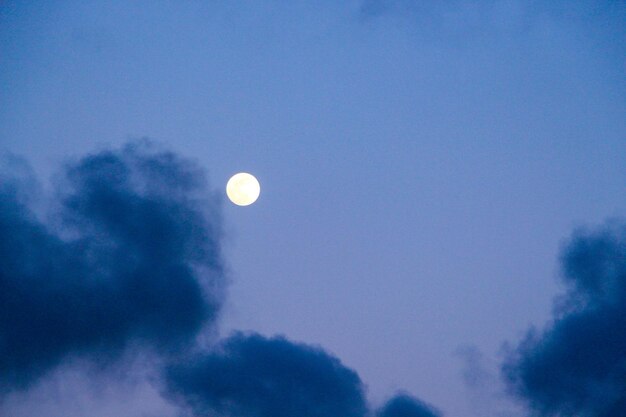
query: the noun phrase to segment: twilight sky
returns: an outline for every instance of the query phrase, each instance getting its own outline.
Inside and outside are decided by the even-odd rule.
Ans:
[[[591,417],[624,417],[623,375],[601,370],[626,368],[626,339],[608,341],[601,336],[626,332],[625,227],[619,222],[626,211],[626,2],[617,1],[452,0],[444,3],[397,0],[303,1],[70,1],[24,2],[0,1],[0,148],[10,153],[1,166],[0,243],[0,357],[0,416],[178,416],[180,408],[199,415],[209,410],[255,417],[303,417],[330,390],[328,407],[314,411],[318,417],[360,416],[371,411],[382,417],[428,416],[493,417],[582,413]],[[598,370],[605,397],[566,389],[557,393],[537,386],[538,374],[560,375],[557,370]],[[244,209],[228,203],[223,192],[228,177],[239,170],[255,173],[263,188],[258,202]],[[281,375],[300,379],[308,401],[285,410],[258,393],[268,379],[292,395]],[[568,363],[564,347],[573,335],[582,340],[579,355],[585,342],[609,345],[601,361]],[[219,410],[218,390],[239,408]],[[218,373],[227,387],[208,384],[201,376]],[[86,321],[70,319],[60,311],[68,304]],[[538,342],[527,334],[531,325],[544,332]],[[268,370],[247,366],[280,361]],[[206,351],[189,344],[200,337]],[[58,317],[38,307],[51,304]],[[150,355],[133,354],[149,345]]]

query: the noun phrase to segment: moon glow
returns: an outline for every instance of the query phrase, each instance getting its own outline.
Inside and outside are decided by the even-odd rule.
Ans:
[[[260,194],[260,185],[257,179],[253,175],[243,172],[242,173],[238,173],[232,176],[227,183],[226,190],[227,195],[231,202],[239,206],[247,206],[255,202],[258,198]]]

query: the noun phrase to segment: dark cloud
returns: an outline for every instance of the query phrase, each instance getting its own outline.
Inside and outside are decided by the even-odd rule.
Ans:
[[[388,401],[377,413],[377,417],[438,417],[442,415],[439,412],[430,406],[411,396],[406,394],[400,394]]]
[[[0,184],[0,383],[4,389],[24,387],[58,364],[69,355],[95,353],[98,358],[116,357],[131,343],[146,343],[159,352],[169,351],[191,341],[200,329],[215,318],[219,310],[223,283],[220,255],[220,230],[217,201],[205,194],[206,184],[201,172],[194,164],[170,153],[157,151],[147,143],[135,143],[117,151],[103,151],[66,166],[56,191],[56,222],[45,224],[29,208],[26,188],[29,181],[5,175]]]
[[[198,416],[235,417],[335,417],[339,416],[348,417],[441,417],[440,413],[429,405],[407,394],[401,394],[394,397],[376,412],[369,410],[365,398],[363,385],[357,373],[346,367],[336,358],[319,348],[292,342],[282,337],[266,338],[257,334],[237,333],[217,345],[211,353],[199,355],[172,366],[166,372],[166,388],[170,397],[187,406]]]
[[[224,280],[220,255],[220,228],[219,199],[206,194],[207,186],[201,170],[189,161],[144,142],[93,154],[64,167],[51,201],[52,210],[33,210],[32,203],[43,199],[26,165],[13,157],[2,165],[0,188],[0,395],[8,396],[36,391],[33,383],[45,377],[82,388],[81,377],[71,378],[69,369],[85,370],[94,363],[110,366],[130,347],[157,354],[155,361],[147,360],[141,373],[149,376],[148,387],[164,387],[164,398],[199,415],[231,417],[435,417],[440,415],[421,402],[404,394],[393,399],[377,413],[368,408],[362,383],[357,373],[343,365],[338,359],[317,347],[291,342],[282,337],[266,338],[256,334],[237,333],[208,349],[200,349],[196,337],[216,321],[223,296]],[[105,379],[108,385],[117,381],[115,372]],[[120,376],[119,385],[130,384]],[[19,404],[13,404],[9,410],[19,410]],[[31,404],[25,410],[39,409]],[[102,366],[95,369],[103,376]]]
[[[266,338],[256,334],[247,335],[238,333],[222,342],[210,353],[171,367],[167,373],[167,383],[174,396],[191,407],[197,415],[264,417],[364,417],[366,408],[361,381],[355,372],[347,368],[336,358],[317,348],[291,342],[281,337]]]
[[[527,403],[536,414],[544,416],[626,417],[626,226],[614,222],[596,231],[578,231],[564,250],[562,259],[564,280],[569,289],[564,297],[558,300],[553,321],[543,332],[531,331],[512,354],[503,369],[512,390]]]

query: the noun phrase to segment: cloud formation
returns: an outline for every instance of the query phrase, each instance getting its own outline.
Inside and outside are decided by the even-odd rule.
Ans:
[[[377,411],[370,410],[365,397],[365,389],[357,373],[343,365],[337,358],[317,347],[292,342],[282,337],[267,338],[257,334],[236,333],[220,343],[210,352],[186,358],[184,362],[170,366],[165,375],[167,395],[191,409],[195,416],[209,415],[223,417],[237,416],[258,417],[341,417],[441,417],[439,412],[423,402],[407,394],[399,394],[391,399]]]
[[[224,296],[225,281],[220,253],[221,223],[218,198],[209,194],[203,172],[192,162],[143,142],[129,144],[118,150],[105,150],[66,165],[56,187],[51,212],[37,217],[28,198],[42,200],[36,184],[23,163],[15,159],[2,165],[0,187],[0,396],[26,393],[46,375],[57,381],[68,378],[62,385],[77,385],[82,377],[70,376],[86,364],[95,363],[112,366],[130,346],[154,353],[159,360],[133,364],[150,368],[144,370],[150,377],[150,396],[158,386],[164,394],[161,399],[190,410],[193,414],[229,417],[439,417],[438,413],[418,400],[403,394],[391,400],[376,413],[367,403],[364,386],[357,373],[320,348],[293,342],[281,336],[269,338],[256,334],[235,333],[207,350],[199,345],[197,337],[216,323]],[[81,359],[64,368],[66,359]],[[108,385],[116,377],[108,374]],[[119,379],[120,387],[130,382]]]
[[[362,383],[355,372],[347,368],[336,358],[318,348],[291,342],[282,337],[266,338],[257,334],[237,333],[219,344],[212,353],[189,359],[186,363],[173,366],[167,371],[167,381],[170,389],[181,400],[191,406],[197,415],[266,417],[334,417],[338,416],[353,417],[363,417],[366,412]]]
[[[163,353],[188,343],[206,323],[216,318],[221,302],[221,289],[224,282],[219,250],[220,234],[216,201],[205,194],[206,185],[201,171],[192,163],[167,152],[157,152],[147,144],[135,143],[116,151],[103,151],[66,166],[56,191],[58,221],[47,225],[37,218],[26,201],[28,179],[7,175],[0,182],[0,348],[0,388],[24,388],[71,355],[95,354],[99,359],[116,357],[131,343],[143,343]]]
[[[381,408],[377,414],[377,417],[438,417],[442,415],[432,407],[413,397],[407,394],[400,394],[390,400]]]
[[[524,400],[537,415],[546,416],[624,417],[626,408],[626,224],[611,223],[596,231],[577,231],[565,249],[562,257],[563,277],[568,289],[566,295],[557,301],[553,320],[542,333],[532,329],[511,355],[502,369],[514,393]]]

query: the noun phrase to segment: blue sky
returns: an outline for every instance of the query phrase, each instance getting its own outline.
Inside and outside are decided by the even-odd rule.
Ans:
[[[197,161],[224,202],[224,257],[230,283],[220,331],[251,330],[324,347],[361,375],[371,401],[379,404],[401,388],[436,406],[450,417],[511,415],[512,402],[500,395],[499,369],[503,342],[517,343],[531,324],[541,326],[551,317],[553,298],[563,290],[558,280],[559,250],[574,228],[622,216],[626,208],[626,82],[623,59],[626,51],[626,5],[620,1],[569,1],[463,0],[423,3],[400,0],[352,1],[343,2],[107,1],[2,2],[0,6],[0,146],[27,159],[43,181],[55,175],[63,162],[144,136]],[[223,191],[228,177],[239,170],[256,174],[263,190],[257,203],[244,209],[226,203]],[[470,353],[482,355],[485,382],[476,387],[463,381]]]

